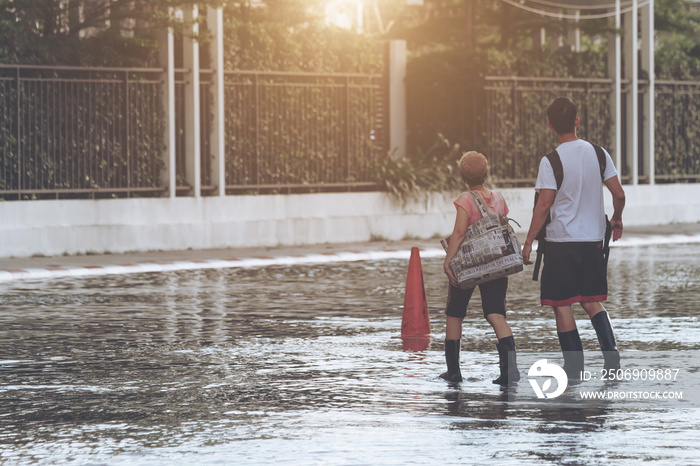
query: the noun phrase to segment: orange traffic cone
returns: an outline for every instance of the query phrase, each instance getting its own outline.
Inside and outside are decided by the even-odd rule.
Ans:
[[[404,303],[401,334],[401,338],[411,338],[422,337],[423,339],[430,334],[430,322],[425,289],[419,251],[418,247],[412,247],[408,270]]]
[[[424,351],[430,347],[430,336],[426,336],[422,337],[412,337],[402,338],[402,350],[405,352],[410,352],[419,353]]]

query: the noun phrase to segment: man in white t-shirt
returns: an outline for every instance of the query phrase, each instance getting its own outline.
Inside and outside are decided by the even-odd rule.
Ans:
[[[558,190],[553,166],[547,156],[541,160],[535,189],[539,192],[530,227],[522,251],[525,264],[531,264],[532,243],[550,214],[551,221],[546,228],[546,247],[541,282],[541,304],[552,306],[555,314],[558,335],[565,362],[565,369],[570,378],[578,378],[583,368],[583,350],[572,309],[572,304],[579,302],[591,319],[604,355],[605,369],[610,371],[619,369],[619,355],[608,314],[601,302],[607,300],[607,262],[603,255],[603,243],[606,227],[602,186],[606,186],[612,195],[614,212],[610,221],[613,242],[621,237],[623,230],[621,215],[625,204],[625,194],[610,156],[604,149],[605,165],[601,178],[601,167],[595,147],[575,135],[579,122],[576,105],[570,98],[560,97],[552,102],[547,111],[548,125],[555,133],[560,145],[556,148],[564,177]]]

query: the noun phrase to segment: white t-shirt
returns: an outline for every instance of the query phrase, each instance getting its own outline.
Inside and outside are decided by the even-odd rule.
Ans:
[[[564,175],[561,188],[557,193],[550,211],[551,221],[546,230],[546,240],[553,242],[595,242],[604,239],[605,231],[603,185],[600,174],[600,167],[594,147],[588,142],[579,139],[561,144],[556,148],[561,160]],[[548,159],[544,156],[540,163],[535,189],[558,189],[552,167]],[[606,158],[606,166],[603,179],[607,180],[618,174],[609,154],[604,150]]]

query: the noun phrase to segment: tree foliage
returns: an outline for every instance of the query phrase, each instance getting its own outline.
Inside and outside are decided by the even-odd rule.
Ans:
[[[0,42],[4,45],[0,50],[0,61],[6,63],[79,65],[132,65],[137,66],[154,65],[157,55],[157,33],[169,26],[182,27],[181,23],[167,13],[172,8],[190,7],[196,3],[206,6],[219,4],[221,0],[206,0],[198,2],[191,0],[0,0]]]
[[[607,41],[616,32],[610,19],[583,20],[578,22],[539,15],[520,9],[499,0],[424,0],[423,6],[411,6],[393,10],[395,25],[389,33],[390,37],[407,40],[410,52],[409,71],[420,75],[473,77],[493,75],[602,77],[607,75]],[[698,79],[700,68],[700,4],[689,0],[655,0],[656,53],[656,72],[658,77],[680,79]],[[582,51],[573,54],[568,47],[556,48],[550,41],[566,35],[577,26],[582,34]],[[548,42],[544,48],[535,47],[534,42],[542,29],[546,32]],[[552,12],[567,12],[551,8]]]
[[[365,0],[363,14],[353,12],[351,3],[340,0],[123,0],[0,0],[0,63],[124,66],[158,66],[158,34],[173,26],[180,37],[191,33],[190,25],[170,12],[198,5],[202,11],[208,6],[224,6],[225,58],[227,70],[382,73],[381,46],[384,39],[406,39],[409,52],[409,80],[417,76],[446,93],[445,82],[460,83],[464,79],[477,79],[490,75],[513,76],[607,77],[607,38],[615,32],[607,19],[580,21],[583,50],[575,53],[565,47],[535,46],[542,29],[550,39],[565,36],[577,25],[572,21],[535,15],[498,0],[422,0],[421,4],[399,0]],[[422,112],[423,136],[404,158],[386,157],[378,158],[374,177],[399,194],[413,192],[420,186],[438,190],[455,186],[454,162],[459,155],[460,138],[440,129]],[[658,78],[700,80],[700,4],[689,0],[655,0],[656,52],[656,74]],[[352,30],[339,28],[327,22],[330,2],[347,14],[355,16]],[[322,161],[330,158],[321,148],[314,156]],[[198,40],[206,47],[208,39],[205,27]],[[696,134],[689,132],[684,138],[692,143]],[[455,116],[443,111],[443,121]],[[673,120],[674,127],[689,126]],[[687,165],[676,169],[688,171]],[[420,132],[411,127],[413,135]]]
[[[266,7],[253,6],[249,3],[231,4],[224,9],[225,25],[225,61],[228,69],[267,71],[343,72],[350,73],[378,73],[382,72],[380,46],[375,37],[368,35],[359,35],[354,31],[326,25],[324,18],[322,3],[296,0],[268,0]]]
[[[179,9],[185,10],[197,4],[202,12],[208,6],[223,6],[222,0],[0,0],[0,63],[126,66],[152,66],[157,64],[158,34],[170,26],[175,28],[179,35],[187,35],[190,24],[167,12]],[[324,24],[323,2],[312,0],[267,0],[260,1],[226,2],[224,11],[227,67],[242,69],[291,71],[380,72],[380,56],[375,38]],[[205,44],[208,38],[204,28],[200,28],[200,41]],[[206,21],[205,15],[200,15],[200,21]]]
[[[403,0],[374,0],[364,2],[362,34],[328,25],[326,13],[331,0],[245,0],[234,2],[209,0],[0,0],[0,63],[151,66],[157,61],[157,33],[172,25],[185,35],[188,25],[167,14],[171,9],[225,5],[227,67],[263,70],[381,72],[377,39],[401,38],[408,41],[410,69],[425,73],[477,76],[489,74],[599,76],[605,74],[605,41],[612,29],[606,19],[579,21],[584,38],[584,52],[577,54],[533,47],[533,39],[543,27],[551,38],[564,34],[576,26],[574,22],[533,14],[498,0],[423,0],[421,5]],[[662,78],[695,79],[700,72],[700,5],[688,0],[655,0],[655,20],[657,39],[657,75]],[[352,4],[335,0],[336,8],[350,9]]]
[[[612,19],[603,18],[578,22],[542,16],[518,8],[499,0],[423,0],[424,4],[399,11],[390,36],[407,40],[410,52],[408,71],[408,92],[409,155],[400,163],[389,160],[382,169],[391,174],[392,191],[405,191],[419,180],[423,189],[436,190],[447,189],[452,183],[421,176],[425,166],[434,162],[431,148],[436,138],[447,138],[467,149],[481,147],[492,159],[495,178],[527,179],[534,176],[535,160],[542,152],[541,122],[543,116],[536,113],[523,117],[523,110],[541,109],[542,101],[554,97],[544,88],[528,94],[523,89],[516,100],[513,85],[506,79],[501,85],[490,79],[488,99],[484,98],[484,76],[608,78],[608,39],[625,31],[615,31]],[[656,77],[663,79],[700,80],[699,3],[684,0],[655,0],[656,48]],[[657,127],[657,150],[657,173],[665,174],[668,166],[675,173],[694,173],[698,170],[679,154],[691,154],[697,111],[691,97],[687,102],[663,93],[657,104],[657,112],[666,111],[662,120],[668,123]],[[610,121],[609,106],[597,100],[601,93],[578,96],[596,116],[582,132],[605,144],[608,133],[600,123]],[[550,39],[566,38],[576,25],[580,28],[582,50],[574,53],[570,47],[556,47],[557,42],[537,43],[542,29]],[[669,115],[669,108],[677,108],[672,119]],[[440,172],[441,163],[434,168]]]
[[[696,80],[700,79],[700,7],[699,3],[680,0],[657,0],[655,11],[655,29],[657,45],[655,59],[655,69],[657,77],[668,79],[685,79]]]

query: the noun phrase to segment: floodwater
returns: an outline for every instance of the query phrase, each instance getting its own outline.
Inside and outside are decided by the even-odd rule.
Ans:
[[[437,376],[443,371],[444,305],[446,288],[441,257],[422,259],[433,329],[429,348],[405,349],[399,337],[408,260],[394,260],[51,279],[0,283],[0,463],[125,464],[631,464],[647,461],[668,464],[700,464],[700,410],[695,403],[613,402],[603,406],[518,403],[512,392],[528,390],[527,367],[521,366],[522,380],[511,390],[490,383],[498,375],[494,334],[481,315],[476,295],[463,329],[461,368],[466,381],[450,385]],[[657,245],[613,249],[609,267],[610,299],[607,303],[623,357],[648,351],[698,355],[700,336],[697,301],[700,297],[700,245]],[[510,279],[508,310],[519,353],[558,352],[558,344],[551,310],[539,308],[537,284],[531,281],[531,269]],[[592,365],[599,356],[595,334],[580,307],[576,311],[587,359]],[[679,356],[680,371],[698,373],[698,367]],[[699,396],[686,392],[686,401]]]

